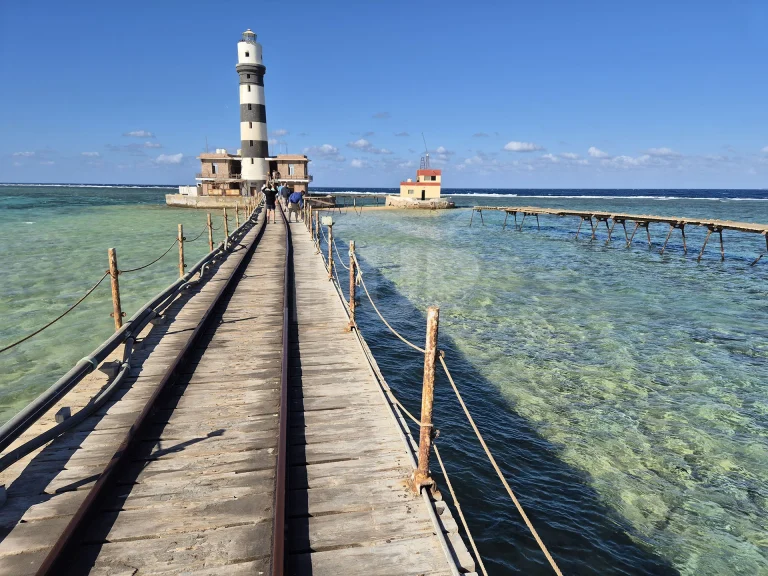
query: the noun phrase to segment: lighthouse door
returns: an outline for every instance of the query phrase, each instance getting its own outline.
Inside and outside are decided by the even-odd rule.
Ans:
[[[425,200],[425,190],[422,190],[421,193],[421,200]]]

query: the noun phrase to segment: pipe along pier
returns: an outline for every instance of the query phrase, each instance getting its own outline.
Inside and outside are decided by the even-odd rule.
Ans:
[[[609,212],[571,210],[525,206],[520,207],[476,206],[472,208],[470,223],[471,228],[475,213],[479,214],[481,222],[484,226],[483,211],[505,212],[505,216],[502,229],[506,228],[509,215],[513,215],[515,228],[522,231],[526,216],[536,217],[537,226],[540,230],[539,215],[548,215],[560,217],[572,216],[580,219],[575,236],[577,240],[583,223],[588,221],[591,231],[591,239],[594,240],[601,222],[605,224],[607,232],[607,239],[610,243],[616,223],[623,227],[627,248],[631,245],[636,233],[640,227],[645,229],[649,248],[653,247],[649,227],[651,223],[661,223],[669,226],[660,254],[663,254],[674,230],[680,230],[682,238],[684,254],[687,254],[687,245],[685,232],[686,226],[704,227],[708,230],[696,261],[701,261],[710,236],[713,232],[719,234],[721,260],[725,259],[723,235],[724,230],[758,234],[764,236],[767,251],[758,255],[751,265],[757,264],[768,251],[768,225],[754,223],[723,220],[643,215]],[[635,223],[631,235],[627,229],[627,222]],[[517,219],[518,213],[522,216],[519,225]]]

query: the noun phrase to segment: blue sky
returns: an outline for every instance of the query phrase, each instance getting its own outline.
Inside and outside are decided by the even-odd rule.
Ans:
[[[205,144],[235,151],[239,144],[238,80],[235,72],[236,44],[244,28],[253,28],[264,48],[266,100],[272,150],[309,154],[316,186],[360,187],[391,186],[412,175],[423,149],[421,132],[448,187],[547,188],[768,187],[768,1],[636,1],[389,1],[119,2],[44,2],[0,2],[0,182],[192,183]]]

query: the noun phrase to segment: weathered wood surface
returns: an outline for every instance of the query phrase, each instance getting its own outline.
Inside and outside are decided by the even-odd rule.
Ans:
[[[257,231],[256,227],[245,236],[238,248],[214,270],[214,275],[181,295],[168,309],[165,323],[146,329],[138,352],[134,353],[131,377],[103,408],[80,425],[44,447],[19,461],[0,475],[0,482],[8,487],[8,501],[0,510],[0,574],[17,576],[34,573],[69,522],[143,408],[172,359],[187,342],[203,314],[246,253],[245,247],[255,241]],[[147,465],[156,461],[191,494],[200,492],[201,465],[191,454],[210,464],[207,473],[231,474],[244,469],[257,470],[269,456],[266,447],[259,459],[249,452],[225,453],[209,446],[212,441],[220,444],[229,434],[225,428],[218,426],[202,434],[199,427],[186,436],[182,430],[172,427],[173,437],[164,437],[159,430],[156,436],[143,439],[144,454],[137,466],[137,483],[134,488],[122,486],[125,492],[149,502],[154,498],[157,507],[174,489],[183,494],[182,488],[163,485],[163,494],[153,493],[138,480],[144,478],[156,478],[158,469]],[[82,407],[108,380],[99,372],[91,375],[67,395],[13,445],[18,445],[53,425],[53,415],[61,406]],[[200,424],[217,412],[213,407],[207,415],[204,401],[195,402],[195,409],[201,411],[194,423]],[[155,535],[173,530],[171,515],[164,515],[165,524],[158,524]],[[149,561],[140,544],[135,542],[134,549]],[[225,511],[205,511],[208,516],[226,515]],[[119,348],[109,360],[119,358],[122,352]],[[226,314],[235,314],[235,308],[230,308]],[[173,458],[183,452],[185,459]]]
[[[572,210],[526,206],[505,207],[501,206],[475,206],[472,211],[501,211],[512,214],[571,216],[601,220],[611,219],[617,221],[630,221],[643,223],[652,222],[668,223],[676,226],[683,225],[701,226],[718,230],[731,230],[768,235],[768,224],[764,224],[712,219],[700,219],[696,218],[630,214],[614,212]]]
[[[289,418],[289,457],[288,553],[286,572],[293,575],[384,574],[450,574],[449,566],[422,498],[414,494],[406,485],[413,469],[394,417],[358,343],[354,333],[346,331],[348,319],[338,295],[304,225],[292,223],[297,309],[291,327],[291,410]],[[443,530],[453,535],[459,559],[470,572],[474,565],[458,535],[456,524],[445,509]]]

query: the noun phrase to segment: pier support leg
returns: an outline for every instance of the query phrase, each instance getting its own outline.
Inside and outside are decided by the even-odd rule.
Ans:
[[[122,323],[123,313],[121,307],[119,284],[118,275],[119,277],[119,268],[118,270],[116,251],[113,247],[108,250],[109,271],[111,279],[111,290],[113,306],[113,311],[112,315],[114,319],[115,329],[116,331],[122,327]]]
[[[347,331],[351,331],[355,327],[356,289],[356,266],[354,257],[355,247],[354,241],[350,241],[349,248],[349,306],[350,320],[346,329]]]
[[[212,225],[211,214],[207,212],[207,226],[208,232],[209,252],[213,250],[213,229]]]
[[[523,217],[520,224],[519,229],[521,231],[522,231],[524,223],[527,213],[523,212]]]
[[[629,244],[629,240],[627,231],[626,227],[625,222],[624,220],[621,220],[621,223],[625,233],[625,239],[627,243],[627,245]]]
[[[517,228],[517,211],[513,212],[514,220],[514,228]]]
[[[700,252],[697,259],[697,262],[701,262],[700,261],[702,257],[709,238],[713,230],[712,228],[709,228],[703,244]]]
[[[724,261],[725,257],[724,250],[723,238],[722,229],[722,228],[718,229],[720,243],[721,255],[721,261]]]
[[[651,237],[649,227],[650,222],[646,222],[644,226],[646,228],[648,244],[649,250],[652,246]]]
[[[420,419],[421,424],[420,431],[418,458],[418,466],[412,478],[412,484],[414,491],[419,492],[422,486],[428,486],[435,485],[429,474],[429,458],[434,437],[434,428],[432,424],[432,419],[434,395],[435,365],[436,360],[439,318],[439,307],[428,307],[423,379],[422,400]]]
[[[607,220],[607,218],[605,221],[606,227],[608,230],[608,235],[607,242],[611,241],[612,232],[614,227],[616,223],[615,219],[609,227]]]
[[[505,217],[503,225],[503,230],[505,230],[507,224],[507,220],[509,213],[507,212],[505,212]]]
[[[687,254],[687,248],[685,232],[685,224],[681,224],[680,226],[682,237],[684,249],[684,254]]]
[[[674,224],[670,224],[669,230],[664,242],[663,246],[660,252],[663,255],[664,252],[669,239],[671,235],[674,228]]]
[[[639,222],[636,222],[635,227],[631,236],[628,238],[627,242],[627,246],[628,248],[631,244],[633,240],[635,234],[640,224]]]
[[[596,228],[590,215],[589,220],[589,221],[592,232],[591,240],[595,240],[596,238]]]
[[[537,213],[536,215],[537,225],[537,229],[540,230],[539,217]]]
[[[481,218],[481,223],[484,227],[484,222],[483,217],[482,210],[479,210],[480,220]]]
[[[184,243],[185,239],[183,233],[183,225],[178,223],[178,234],[177,238],[179,247],[179,277],[183,277],[185,274],[185,266],[186,268],[184,257]]]
[[[750,266],[754,266],[760,261],[764,254],[760,254],[750,265]],[[766,248],[766,253],[768,253],[768,233],[765,234]]]
[[[469,225],[470,227],[472,226],[473,216],[474,218],[475,209],[472,209],[471,214],[471,216]]]
[[[580,220],[579,225],[578,225],[576,234],[575,239],[578,240],[580,229],[584,221],[584,220],[583,216]]]

